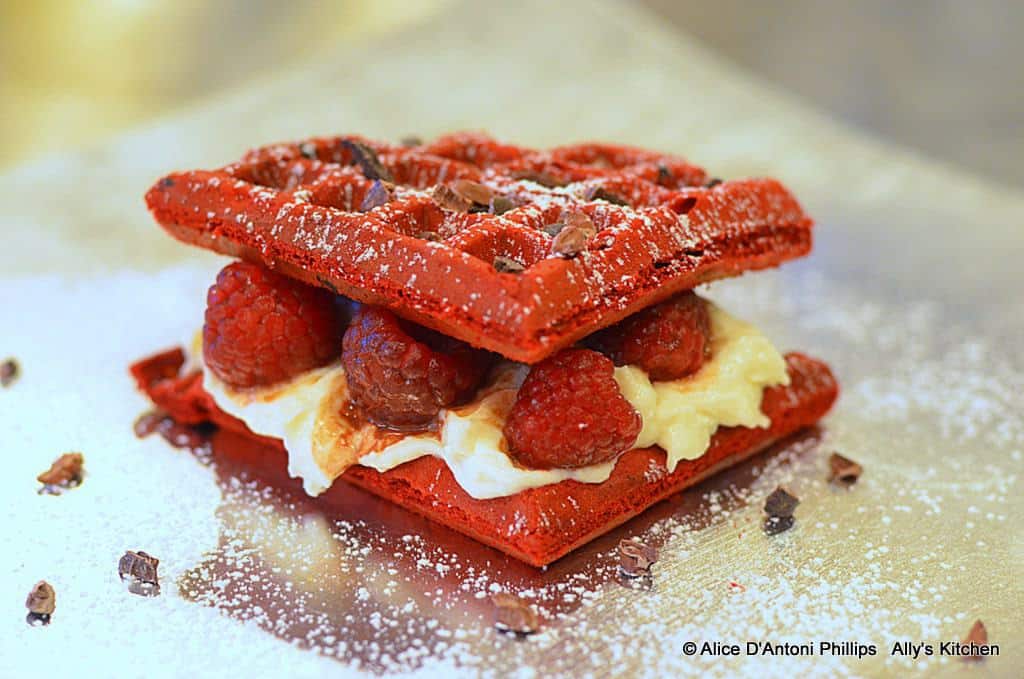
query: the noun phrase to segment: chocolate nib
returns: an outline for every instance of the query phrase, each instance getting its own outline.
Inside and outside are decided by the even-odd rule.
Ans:
[[[568,258],[574,257],[585,249],[589,236],[582,230],[572,226],[566,225],[558,233],[553,239],[551,248],[553,253]]]
[[[383,206],[389,202],[391,198],[391,194],[387,187],[381,180],[375,180],[364,196],[359,208],[360,212],[367,212],[377,207]]]
[[[160,590],[158,572],[159,560],[143,551],[134,551],[128,550],[120,559],[118,565],[118,573],[121,580],[130,579],[129,592],[143,596],[154,596],[159,594]]]
[[[799,503],[799,499],[780,486],[768,496],[765,502],[764,510],[769,517],[792,517],[795,509]]]
[[[433,200],[443,209],[450,210],[456,212],[469,212],[473,206],[473,202],[458,193],[451,187],[443,184],[439,184],[433,190],[431,195]]]
[[[505,196],[496,195],[490,199],[489,210],[492,214],[501,215],[516,207],[516,203],[511,199]]]
[[[55,609],[55,592],[52,586],[45,581],[39,581],[29,593],[25,605],[29,612],[26,619],[29,624],[35,626],[49,624]]]
[[[617,194],[610,191],[600,186],[595,187],[589,187],[583,194],[584,200],[602,200],[616,205],[625,206],[630,205],[626,200]]]
[[[497,256],[494,260],[493,265],[496,271],[504,273],[520,273],[525,270],[525,267],[519,262],[511,258],[502,256]]]
[[[863,472],[862,466],[838,453],[833,453],[829,458],[830,471],[828,479],[831,482],[838,482],[845,485],[851,485],[857,481]]]
[[[81,484],[84,474],[83,469],[84,457],[80,452],[65,453],[55,460],[49,469],[37,476],[37,480],[44,485],[40,490],[40,494],[58,494],[65,490],[74,488]]]
[[[530,606],[521,598],[508,593],[499,593],[491,596],[491,600],[495,607],[495,626],[500,631],[514,634],[518,636],[523,636],[537,632],[539,628],[539,618]]]
[[[799,499],[781,487],[778,487],[765,501],[764,510],[767,515],[764,525],[764,532],[769,535],[775,535],[789,530],[796,523],[793,514],[795,509],[799,503]]]
[[[9,358],[0,363],[0,387],[5,388],[9,387],[16,381],[20,374],[20,367],[17,361],[13,358]]]
[[[389,170],[382,164],[374,150],[370,147],[360,142],[352,140],[344,140],[343,145],[351,152],[354,163],[359,165],[365,177],[372,180],[381,180],[389,182],[393,182],[394,180]]]
[[[636,539],[622,539],[618,546],[620,572],[629,577],[639,577],[648,573],[651,567],[657,560],[657,550],[653,547]]]
[[[480,183],[467,180],[458,180],[452,186],[453,190],[461,197],[478,206],[488,206],[495,193],[492,189]]]

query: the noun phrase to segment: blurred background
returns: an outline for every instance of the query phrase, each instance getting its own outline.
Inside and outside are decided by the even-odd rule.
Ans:
[[[0,169],[39,154],[95,142],[132,125],[185,108],[201,100],[289,69],[343,44],[365,43],[367,66],[372,66],[374,36],[409,25],[446,9],[454,0],[358,0],[316,1],[224,0],[206,3],[177,0],[34,0],[0,0]],[[749,0],[637,0],[669,24],[696,37],[706,47],[859,128],[965,167],[1003,184],[1024,186],[1024,43],[1018,36],[1024,25],[1024,3],[1013,0],[978,0],[968,3],[951,0],[864,0],[854,3],[789,0],[768,3]]]

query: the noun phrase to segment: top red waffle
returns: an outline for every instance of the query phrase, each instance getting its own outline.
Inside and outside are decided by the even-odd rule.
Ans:
[[[642,308],[707,281],[772,266],[809,252],[812,221],[783,186],[771,178],[707,183],[705,171],[673,156],[630,147],[586,143],[541,151],[501,143],[479,134],[459,133],[416,147],[390,145],[354,137],[317,138],[306,142],[265,147],[220,170],[174,173],[159,181],[147,194],[147,204],[160,225],[182,241],[275,267],[289,275],[368,303],[384,305],[413,321],[520,361],[534,362]],[[597,230],[577,255],[555,253],[551,226],[577,210],[587,214]],[[505,199],[469,211],[434,197],[435,187],[459,180],[478,182]],[[378,175],[390,181],[366,197]]]

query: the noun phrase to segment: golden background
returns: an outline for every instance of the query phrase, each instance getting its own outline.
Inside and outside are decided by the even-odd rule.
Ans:
[[[81,146],[138,123],[307,62],[350,42],[366,42],[365,62],[368,69],[374,61],[373,39],[386,32],[438,14],[452,5],[451,0],[337,0],[170,2],[166,0],[96,0],[92,2],[0,0],[0,161],[0,168],[40,153]],[[652,9],[675,29],[684,31],[730,60],[802,96],[846,122],[972,170],[1000,183],[1024,187],[1024,68],[1024,52],[1017,35],[1024,22],[1024,4],[1005,0],[902,2],[876,0],[848,3],[790,0],[768,3],[745,0],[646,0],[624,4]]]
[[[317,54],[357,38],[362,41],[440,10],[449,0],[348,0],[337,2],[296,1],[286,3],[238,0],[219,2],[171,2],[164,0],[101,0],[78,2],[71,0],[1,0],[0,5],[0,111],[0,167],[37,154],[86,144],[152,117],[181,108],[205,96],[246,83],[314,58]]]

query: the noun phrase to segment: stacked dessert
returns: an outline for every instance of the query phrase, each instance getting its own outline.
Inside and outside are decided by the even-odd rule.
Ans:
[[[627,147],[591,143],[541,151],[508,145],[478,134],[453,134],[428,143],[385,144],[350,136],[263,147],[221,170],[174,173],[159,181],[146,196],[155,220],[175,238],[233,257],[209,290],[204,324],[192,347],[165,352],[132,366],[139,386],[179,423],[211,422],[249,437],[269,455],[287,454],[290,472],[314,495],[342,479],[535,565],[547,564],[663,499],[821,419],[836,398],[838,387],[826,364],[800,354],[782,355],[761,332],[692,292],[701,283],[779,264],[810,252],[812,222],[787,190],[772,179],[720,181],[675,156]]]

